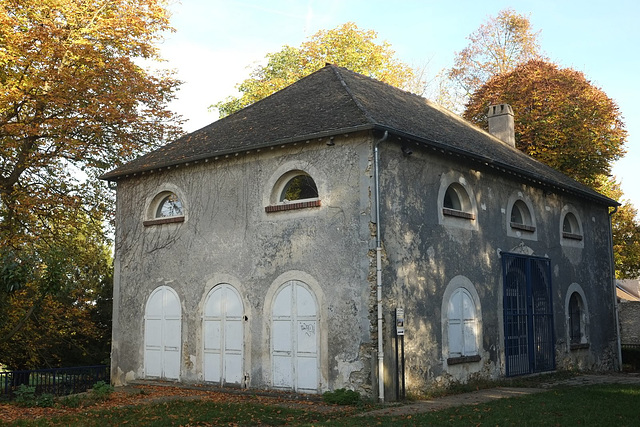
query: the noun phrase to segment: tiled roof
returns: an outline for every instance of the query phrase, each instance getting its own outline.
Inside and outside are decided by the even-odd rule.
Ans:
[[[388,131],[390,135],[400,136],[421,145],[460,155],[500,171],[505,171],[547,187],[580,195],[612,207],[617,203],[511,147],[454,114],[422,98],[365,76],[328,64],[320,70],[260,101],[111,171],[101,177],[107,180],[116,180],[127,175],[248,150],[364,130]]]
[[[616,280],[616,293],[618,297],[625,300],[636,301],[640,301],[640,280],[626,279],[622,280]]]

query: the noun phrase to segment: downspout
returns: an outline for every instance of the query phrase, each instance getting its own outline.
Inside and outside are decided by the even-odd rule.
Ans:
[[[609,213],[609,240],[611,251],[611,273],[613,289],[612,288],[614,308],[615,318],[615,323],[617,342],[618,370],[621,371],[622,367],[621,340],[620,336],[619,313],[619,309],[616,292],[615,263],[613,248],[612,221],[612,216],[618,211],[618,206],[615,206],[613,211]]]
[[[381,241],[380,202],[379,165],[379,151],[378,146],[388,138],[388,131],[385,131],[383,137],[374,144],[374,176],[376,220],[376,273],[377,295],[377,319],[378,359],[378,393],[380,402],[384,404],[384,373],[383,322],[382,293],[382,252]]]

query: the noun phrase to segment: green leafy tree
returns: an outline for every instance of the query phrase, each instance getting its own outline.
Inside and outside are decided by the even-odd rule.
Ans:
[[[516,147],[536,159],[597,190],[597,180],[600,175],[610,176],[612,164],[624,155],[624,145],[627,134],[617,105],[600,89],[592,85],[581,72],[570,69],[561,69],[555,65],[541,60],[533,60],[518,67],[513,71],[495,76],[474,93],[466,107],[463,117],[487,130],[487,111],[490,104],[509,103],[514,111]]]
[[[423,84],[413,69],[395,58],[395,53],[388,42],[376,43],[377,33],[370,30],[361,30],[351,21],[334,29],[319,31],[298,48],[284,46],[279,52],[271,53],[266,56],[267,64],[253,69],[250,77],[238,85],[239,97],[231,97],[212,106],[218,110],[221,117],[227,116],[276,92],[323,67],[328,62],[374,78],[402,89],[421,92]]]
[[[538,41],[539,31],[534,33],[528,16],[521,15],[510,9],[504,9],[495,17],[491,17],[467,38],[470,42],[468,46],[456,54],[454,65],[448,72],[448,76],[462,88],[465,96],[469,96],[492,77],[511,71],[519,65],[534,59],[541,59],[540,47]]]
[[[9,357],[8,351],[30,339],[24,334],[32,328],[50,326],[51,332],[41,336],[54,341],[55,332],[60,332],[67,339],[78,333],[59,324],[67,315],[77,315],[77,327],[81,328],[81,319],[91,311],[83,301],[86,292],[97,289],[99,283],[110,286],[104,270],[90,279],[89,272],[106,263],[103,252],[107,244],[102,223],[109,219],[112,194],[96,177],[117,165],[181,134],[180,121],[166,108],[179,83],[169,72],[144,70],[139,63],[160,60],[155,46],[163,31],[170,30],[165,0],[4,0],[0,5],[0,256],[3,262],[0,268],[0,324],[1,358]],[[14,364],[21,367],[48,359],[40,354]],[[43,346],[38,351],[42,353],[57,346]]]
[[[5,246],[0,250],[3,266],[0,277],[0,300],[0,362],[14,369],[37,368],[47,366],[70,366],[101,363],[109,357],[111,322],[112,265],[109,245],[99,224],[92,223],[86,215],[80,214],[84,217],[74,221],[74,230],[67,230],[66,236],[52,243],[41,241],[18,252]]]
[[[640,278],[640,224],[637,219],[637,210],[630,201],[624,199],[624,195],[619,183],[615,179],[607,178],[600,178],[598,188],[603,194],[621,203],[611,218],[612,226],[614,256],[616,269],[616,278],[621,279],[636,279]]]

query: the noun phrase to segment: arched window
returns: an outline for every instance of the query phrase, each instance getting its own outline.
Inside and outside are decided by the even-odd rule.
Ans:
[[[512,204],[510,214],[510,228],[531,233],[535,231],[535,225],[533,216],[527,204],[522,200],[518,199]]]
[[[174,223],[180,223],[185,221],[185,208],[182,200],[175,191],[162,191],[153,198],[147,208],[146,213],[146,218],[143,223],[146,226],[150,226]]]
[[[567,338],[570,350],[575,350],[589,347],[588,338],[588,326],[589,322],[588,309],[583,290],[579,285],[574,283],[568,287],[565,303]]]
[[[275,184],[272,190],[270,200],[270,205],[265,207],[265,212],[277,212],[316,207],[320,207],[319,191],[315,181],[309,174],[301,170],[291,170],[280,177]]]
[[[284,202],[318,198],[318,192],[317,187],[313,179],[308,175],[302,173],[294,176],[286,182],[281,192],[279,199],[280,202]]]
[[[580,224],[575,214],[571,212],[567,212],[563,219],[562,226],[562,236],[564,239],[581,240],[583,239],[583,237],[581,229]]]
[[[183,216],[183,209],[181,201],[176,194],[171,192],[164,196],[160,201],[156,210],[155,218],[161,218]]]
[[[571,296],[569,302],[569,324],[570,344],[576,344],[581,343],[583,335],[583,322],[581,322],[582,312],[580,297],[578,293],[574,292]]]
[[[471,201],[467,192],[463,186],[458,183],[452,183],[447,188],[444,194],[442,203],[443,209],[443,214],[462,218],[473,219],[475,218]]]
[[[441,314],[442,336],[442,356],[448,366],[472,363],[481,361],[480,347],[482,343],[482,316],[479,296],[474,285],[468,278],[458,275],[451,279],[446,288],[442,297]],[[481,368],[479,364],[467,365],[467,369],[475,371]]]
[[[565,329],[566,327],[566,339],[570,350],[577,350],[589,347],[589,309],[584,291],[581,286],[576,283],[572,283],[567,290],[564,307],[566,318]]]
[[[449,300],[447,313],[448,331],[449,358],[477,355],[478,351],[477,342],[477,322],[475,304],[471,295],[465,288],[459,288],[454,291]]]

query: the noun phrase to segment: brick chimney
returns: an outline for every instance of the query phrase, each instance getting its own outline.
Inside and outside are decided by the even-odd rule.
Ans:
[[[514,115],[512,108],[509,104],[499,104],[490,106],[487,115],[489,128],[489,132],[494,136],[501,140],[508,145],[515,147]]]

